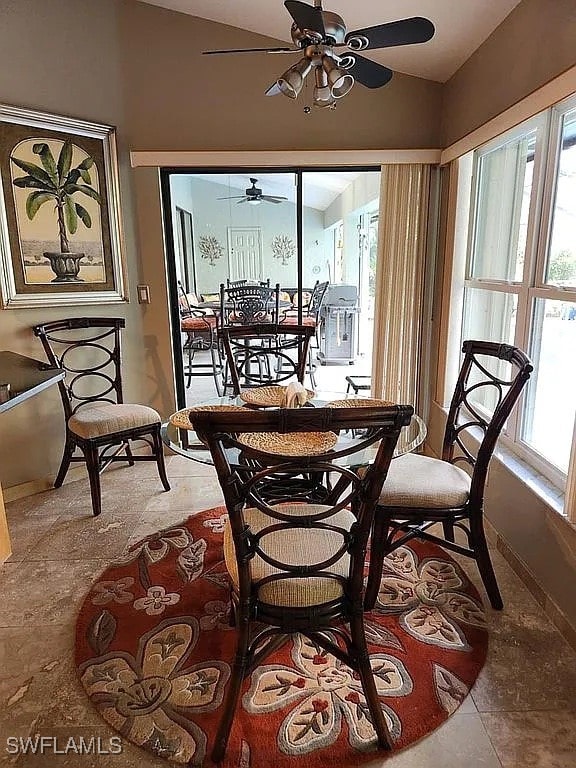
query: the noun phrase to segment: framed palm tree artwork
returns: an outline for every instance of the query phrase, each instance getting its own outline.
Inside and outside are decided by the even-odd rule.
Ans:
[[[92,304],[126,301],[115,131],[114,127],[0,104],[0,288],[4,308]]]

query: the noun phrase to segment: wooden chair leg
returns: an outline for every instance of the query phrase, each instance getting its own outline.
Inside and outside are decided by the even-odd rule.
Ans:
[[[444,538],[448,541],[453,543],[455,540],[454,524],[450,521],[447,521],[442,523],[443,528],[443,532]]]
[[[172,490],[168,480],[166,471],[164,454],[163,450],[163,446],[160,433],[160,428],[159,424],[152,434],[154,452],[157,463],[158,473],[164,488],[167,491]]]
[[[129,466],[134,466],[135,464],[135,460],[134,462],[132,451],[130,446],[129,441],[126,442],[125,451],[128,460]]]
[[[248,664],[249,629],[250,623],[247,616],[242,614],[246,609],[240,606],[238,621],[238,635],[236,653],[222,715],[218,728],[213,749],[211,755],[212,760],[217,763],[221,761],[225,754],[234,716]]]
[[[350,627],[353,645],[356,652],[356,658],[363,689],[369,709],[373,726],[376,732],[379,747],[390,750],[392,746],[392,739],[383,714],[374,679],[365,637],[363,614],[359,612],[351,618]]]
[[[377,509],[375,514],[373,527],[370,539],[370,557],[369,570],[364,602],[365,610],[372,610],[376,602],[380,586],[389,528],[388,521],[382,511]]]
[[[474,552],[480,574],[492,607],[494,610],[502,610],[503,606],[503,602],[491,560],[485,535],[482,518],[478,515],[470,518],[470,523],[471,545]]]
[[[75,446],[74,442],[68,437],[66,441],[60,466],[57,476],[54,482],[54,487],[57,488],[61,487],[70,466],[72,456],[74,452]]]
[[[97,446],[90,444],[83,446],[83,451],[85,456],[91,491],[92,507],[94,516],[98,516],[101,512],[101,492],[99,466],[99,454]]]

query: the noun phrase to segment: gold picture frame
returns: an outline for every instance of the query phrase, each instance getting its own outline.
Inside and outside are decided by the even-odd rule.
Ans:
[[[3,308],[21,308],[127,302],[125,281],[115,128],[111,126],[0,104],[0,287]]]

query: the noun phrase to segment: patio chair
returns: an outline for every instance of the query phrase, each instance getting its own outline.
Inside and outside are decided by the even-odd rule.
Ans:
[[[294,378],[303,383],[310,340],[314,334],[314,329],[309,326],[292,326],[284,328],[273,323],[264,324],[259,323],[251,325],[236,325],[224,326],[219,332],[220,339],[226,363],[227,376],[225,380],[225,392],[229,387],[237,396],[242,388],[283,384]]]
[[[287,641],[292,633],[300,633],[351,668],[361,682],[378,747],[390,750],[392,742],[377,692],[367,647],[363,614],[363,586],[366,551],[375,505],[385,479],[401,427],[411,421],[412,409],[409,405],[365,408],[321,408],[281,409],[257,412],[243,411],[198,412],[192,417],[195,430],[208,444],[225,497],[229,518],[224,531],[224,555],[231,586],[231,619],[237,631],[237,646],[222,714],[211,756],[216,763],[223,759],[243,682],[253,669]],[[291,479],[307,472],[326,473],[339,480],[321,505],[301,493],[291,494]],[[375,460],[362,476],[350,468],[338,465],[338,459],[379,442]],[[332,449],[338,430],[371,427],[370,435],[350,447]],[[241,451],[246,461],[241,477],[231,465],[231,447]],[[284,496],[281,487],[274,501],[265,501],[268,483],[278,488],[278,477],[287,479]],[[319,453],[311,453],[307,447],[312,437],[317,447],[320,433],[324,442]],[[266,451],[272,433],[278,439],[273,453]],[[293,455],[296,443],[301,454]]]
[[[377,599],[385,556],[412,539],[419,538],[438,543],[447,549],[475,559],[492,607],[502,610],[503,604],[491,561],[483,525],[484,490],[488,468],[497,439],[533,369],[531,362],[521,350],[511,345],[469,340],[463,343],[464,357],[446,422],[441,459],[409,453],[396,459],[390,469],[388,480],[378,501],[371,541],[370,567],[365,602],[366,608],[371,610]],[[442,524],[443,536],[431,533],[430,528],[438,523]],[[456,542],[455,529],[464,534],[465,544]],[[471,475],[464,471],[457,463],[470,466]]]
[[[275,286],[248,284],[226,288],[223,282],[220,286],[220,325],[240,324],[249,325],[257,323],[277,323],[279,312],[279,296],[280,288],[279,283]]]
[[[222,372],[223,368],[218,346],[216,333],[217,325],[217,318],[212,312],[198,307],[196,294],[187,294],[179,281],[178,283],[178,305],[180,317],[180,329],[186,336],[182,349],[187,362],[184,368],[184,373],[187,378],[186,388],[190,388],[193,376],[208,377],[213,377],[218,396],[222,395]],[[196,361],[197,353],[209,352],[211,358],[207,361],[202,359]]]
[[[34,334],[40,339],[50,364],[66,370],[66,377],[59,385],[66,423],[66,434],[63,455],[54,487],[61,486],[72,462],[85,462],[89,476],[93,514],[97,517],[101,512],[100,474],[113,462],[128,462],[132,467],[136,461],[156,461],[161,481],[165,490],[171,490],[165,468],[163,448],[160,434],[161,418],[155,410],[147,406],[123,403],[120,333],[125,326],[125,319],[91,317],[66,319],[37,325],[33,329]],[[151,447],[151,454],[133,455],[129,441],[143,441]],[[78,448],[83,456],[73,455]]]
[[[315,367],[312,357],[312,349],[319,349],[320,343],[320,312],[325,295],[329,285],[328,281],[320,283],[318,280],[309,296],[309,300],[302,307],[302,324],[310,326],[314,328],[314,336],[315,344],[309,346],[308,371],[312,386],[316,387],[315,373]],[[284,325],[290,325],[298,323],[297,293],[294,297],[293,306],[289,309],[284,311],[280,322]]]

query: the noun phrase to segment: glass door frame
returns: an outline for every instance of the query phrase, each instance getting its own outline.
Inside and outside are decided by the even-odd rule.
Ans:
[[[294,174],[296,182],[296,238],[297,290],[300,295],[303,289],[303,175],[316,172],[356,172],[360,173],[375,172],[380,173],[381,167],[380,163],[371,165],[291,166],[220,166],[160,167],[160,184],[164,231],[164,242],[169,308],[171,323],[172,350],[177,409],[186,407],[186,397],[184,363],[181,353],[181,341],[176,264],[176,252],[174,240],[174,224],[172,215],[170,177],[180,175],[208,174],[221,175],[238,173],[243,174],[250,173],[261,176],[272,173],[281,173]],[[298,305],[298,322],[302,323],[302,306]]]

